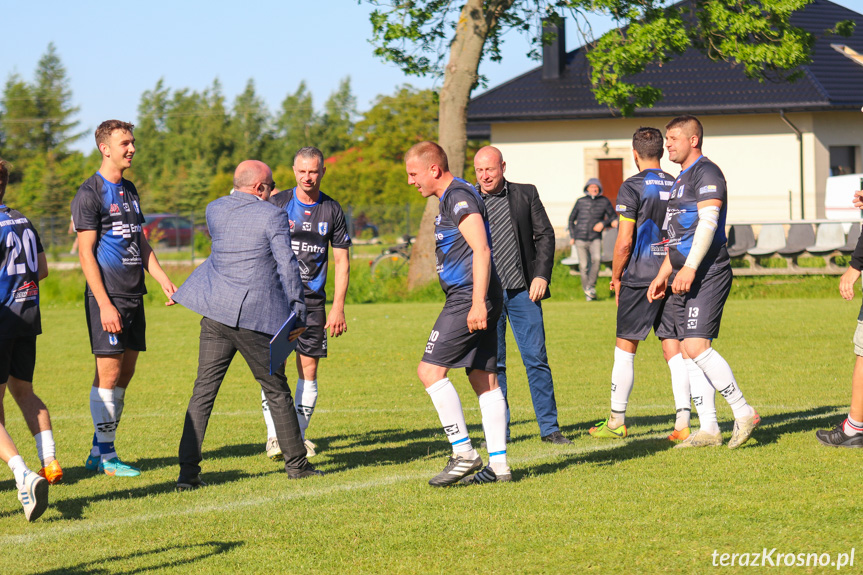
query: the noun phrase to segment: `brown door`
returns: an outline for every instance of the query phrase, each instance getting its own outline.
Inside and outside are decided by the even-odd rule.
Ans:
[[[598,162],[598,171],[600,182],[602,183],[603,193],[614,205],[616,203],[616,199],[619,189],[623,182],[623,159],[600,159]]]

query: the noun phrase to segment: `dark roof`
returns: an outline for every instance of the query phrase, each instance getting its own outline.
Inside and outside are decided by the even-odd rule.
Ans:
[[[814,0],[812,4],[792,16],[792,23],[808,31],[816,37],[811,64],[803,67],[804,75],[794,83],[750,80],[745,77],[742,66],[712,61],[697,50],[691,49],[662,66],[652,65],[631,79],[637,84],[649,84],[662,90],[663,96],[654,107],[636,109],[635,116],[665,116],[685,113],[709,115],[713,114],[854,109],[859,110],[863,101],[863,67],[832,48],[830,44],[844,44],[863,54],[863,16],[826,0]],[[589,66],[583,47],[566,54],[566,66],[558,79],[543,80],[541,66],[471,99],[468,111],[469,125],[493,122],[536,120],[602,118],[620,115],[597,103],[590,89]],[[824,34],[841,20],[856,20],[858,24],[851,38]]]

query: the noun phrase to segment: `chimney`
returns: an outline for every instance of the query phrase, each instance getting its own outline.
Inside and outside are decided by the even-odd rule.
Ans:
[[[565,19],[561,16],[557,18],[543,19],[543,35],[548,34],[555,34],[555,38],[548,44],[543,44],[543,55],[542,80],[552,80],[559,79],[566,63],[565,37]]]

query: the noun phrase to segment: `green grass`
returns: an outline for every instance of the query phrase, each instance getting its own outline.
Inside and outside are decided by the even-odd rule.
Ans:
[[[615,319],[613,302],[549,301],[544,305],[548,343],[562,429],[575,442],[571,447],[540,443],[522,366],[511,338],[509,379],[513,441],[508,448],[515,481],[507,484],[437,490],[425,484],[445,463],[449,448],[431,403],[414,370],[440,303],[349,305],[349,333],[332,342],[320,374],[320,399],[308,434],[320,447],[314,462],[327,476],[293,483],[263,453],[265,430],[259,409],[260,391],[242,360],[235,361],[220,392],[204,446],[203,478],[211,485],[200,491],[175,494],[177,447],[197,365],[198,316],[183,308],[148,307],[148,344],[131,387],[116,445],[124,458],[144,468],[140,478],[96,477],[82,468],[93,431],[87,401],[93,366],[80,306],[47,306],[40,343],[35,388],[50,407],[67,483],[51,488],[52,505],[40,521],[27,525],[20,511],[10,473],[0,476],[0,536],[6,573],[399,573],[491,572],[496,573],[698,573],[711,569],[712,551],[744,553],[777,547],[779,552],[847,553],[860,541],[851,519],[860,515],[859,478],[863,452],[820,447],[812,433],[843,419],[849,400],[853,354],[850,340],[859,306],[832,295],[829,299],[731,299],[716,348],[729,360],[742,389],[765,420],[752,442],[740,449],[672,450],[664,438],[673,425],[673,403],[667,370],[656,339],[645,341],[636,359],[636,384],[628,417],[632,436],[623,441],[592,439],[586,429],[607,414]],[[452,372],[476,444],[482,439],[479,409],[462,371]],[[28,463],[35,465],[35,448],[11,399],[6,401],[8,427]],[[720,422],[727,442],[732,420],[727,405],[718,398]]]

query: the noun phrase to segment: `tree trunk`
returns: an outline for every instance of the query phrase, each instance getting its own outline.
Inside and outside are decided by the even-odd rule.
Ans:
[[[484,44],[491,30],[498,24],[498,15],[510,8],[515,0],[468,0],[463,7],[450,48],[450,56],[444,74],[444,83],[439,95],[439,143],[447,154],[450,170],[456,177],[463,177],[465,166],[467,108],[470,94],[478,79],[478,70]],[[430,283],[435,277],[435,246],[433,230],[435,217],[439,214],[439,200],[435,197],[430,197],[425,208],[417,238],[413,248],[407,286],[411,289]]]

